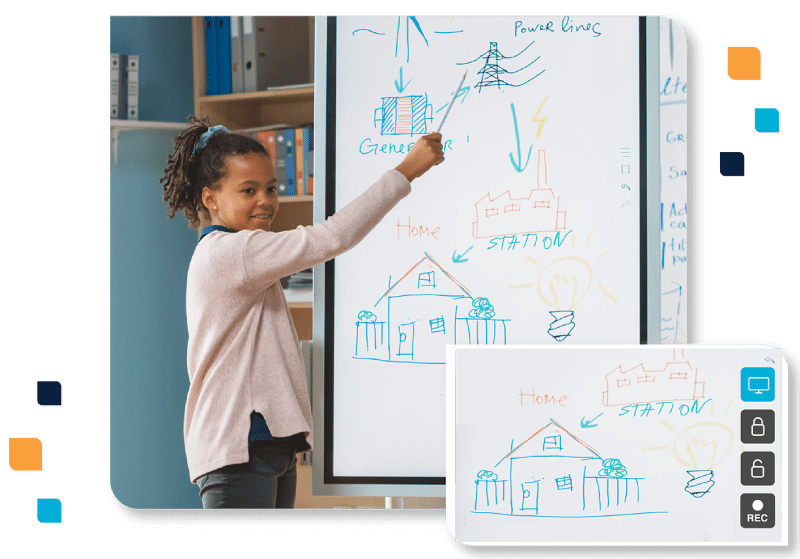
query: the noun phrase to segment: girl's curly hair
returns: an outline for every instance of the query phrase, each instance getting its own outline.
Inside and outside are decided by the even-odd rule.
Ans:
[[[215,188],[216,183],[225,176],[227,157],[252,153],[262,154],[269,158],[266,150],[262,144],[253,138],[236,134],[218,134],[212,137],[202,149],[195,148],[201,136],[209,129],[208,118],[199,119],[192,115],[187,118],[193,124],[173,140],[174,153],[168,158],[164,176],[158,181],[163,184],[164,191],[163,198],[169,207],[168,217],[172,219],[177,211],[183,210],[191,228],[197,229],[200,224],[199,213],[207,211],[202,203],[202,192],[204,187]]]

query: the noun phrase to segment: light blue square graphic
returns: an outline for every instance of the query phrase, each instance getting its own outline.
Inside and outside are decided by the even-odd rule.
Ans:
[[[761,133],[775,133],[779,132],[779,111],[774,108],[755,108],[755,129]]]
[[[741,369],[741,400],[747,402],[773,402],[775,395],[775,372],[773,368],[769,367],[746,367]]]
[[[37,518],[40,523],[61,523],[61,503],[59,499],[37,499]]]

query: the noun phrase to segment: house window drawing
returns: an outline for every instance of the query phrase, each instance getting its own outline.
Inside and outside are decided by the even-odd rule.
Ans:
[[[356,323],[356,338],[354,358],[418,364],[443,364],[445,358],[443,347],[446,343],[463,344],[505,344],[507,340],[507,325],[511,320],[495,316],[495,309],[485,297],[474,297],[463,284],[438,264],[427,252],[424,257],[403,274],[378,300],[371,310],[359,313]]]
[[[445,317],[441,316],[438,318],[430,320],[431,333],[445,333],[445,325],[444,318]]]
[[[419,274],[418,279],[418,287],[431,287],[435,288],[435,273],[433,270],[428,272],[423,272]]]
[[[572,491],[573,488],[572,483],[571,475],[569,475],[560,478],[556,478],[556,484],[557,490],[567,490]]]
[[[599,452],[577,437],[551,418],[548,423],[500,459],[491,471],[483,469],[475,478],[475,499],[472,512],[514,516],[571,518],[650,514],[665,512],[644,510],[641,503],[644,477],[630,476],[620,460],[602,457]],[[563,450],[554,454],[543,441],[558,436],[563,444]]]
[[[602,393],[602,403],[606,406],[613,406],[651,402],[659,402],[689,400],[697,400],[704,397],[705,383],[698,380],[698,373],[685,358],[683,349],[673,349],[673,361],[666,362],[663,368],[656,370],[646,370],[641,363],[624,371],[621,365],[605,375],[605,389]],[[635,378],[637,382],[630,382]]]
[[[545,450],[552,449],[563,450],[563,447],[561,445],[561,435],[555,435],[553,436],[545,437],[544,440],[542,449]]]
[[[433,107],[428,102],[426,95],[412,95],[400,97],[383,97],[381,107],[374,110],[374,123],[376,127],[380,124],[381,135],[404,135],[427,134],[427,122],[433,120]]]
[[[552,189],[547,186],[547,178],[545,150],[538,150],[537,175],[536,188],[529,190],[527,196],[513,197],[509,189],[493,199],[489,192],[475,203],[476,218],[473,224],[472,234],[474,238],[489,238],[507,235],[547,232],[555,233],[566,229],[566,211],[560,210],[560,197],[555,195]]]

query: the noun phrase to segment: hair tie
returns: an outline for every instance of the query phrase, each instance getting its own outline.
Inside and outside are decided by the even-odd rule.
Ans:
[[[217,135],[224,134],[230,134],[230,132],[225,126],[221,125],[217,125],[209,128],[206,132],[202,134],[193,152],[193,153],[200,149],[205,148],[207,144],[210,139]]]

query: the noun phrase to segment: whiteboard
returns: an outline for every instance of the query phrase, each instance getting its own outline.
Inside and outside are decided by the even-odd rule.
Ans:
[[[778,349],[761,346],[586,346],[578,348],[522,346],[500,348],[448,347],[448,467],[447,522],[457,541],[472,544],[600,545],[605,544],[786,545],[788,541],[788,372]]]
[[[661,291],[662,295],[661,316],[661,342],[667,344],[688,343],[687,300],[688,296],[687,241],[688,223],[687,214],[688,144],[687,107],[688,71],[687,42],[684,32],[678,24],[667,18],[660,18],[660,66],[661,178]]]
[[[324,17],[317,23],[315,113],[315,220],[323,219],[346,205],[403,158],[416,138],[437,128],[453,96],[457,96],[443,127],[445,162],[412,183],[412,190],[357,247],[315,270],[314,363],[314,407],[317,449],[323,441],[324,456],[314,458],[314,491],[321,494],[337,494],[344,485],[362,486],[351,494],[405,495],[442,494],[445,481],[444,349],[446,343],[511,344],[659,343],[660,333],[658,122],[658,18],[629,17],[401,17]],[[651,42],[644,36],[646,18]]]

